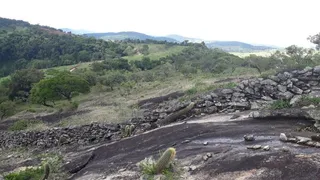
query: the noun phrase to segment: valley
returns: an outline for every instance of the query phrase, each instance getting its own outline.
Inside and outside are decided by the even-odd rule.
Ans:
[[[80,35],[45,26],[35,25],[22,21],[0,18],[0,156],[0,179],[11,180],[66,179],[91,180],[132,180],[138,179],[171,180],[252,179],[256,180],[269,179],[313,179],[318,176],[319,161],[318,154],[319,142],[320,64],[320,55],[317,49],[306,48],[293,45],[283,49],[275,49],[265,46],[256,46],[235,41],[215,42],[211,43],[182,41],[183,36],[155,37],[135,32],[90,34]],[[311,42],[318,46],[320,34],[312,36]],[[162,161],[160,157],[165,156],[167,148],[171,154]],[[159,162],[166,162],[159,172]],[[169,40],[175,37],[181,40]]]

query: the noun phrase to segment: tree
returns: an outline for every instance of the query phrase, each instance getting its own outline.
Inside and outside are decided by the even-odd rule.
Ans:
[[[14,73],[11,78],[11,81],[9,87],[9,99],[12,100],[19,99],[23,101],[25,101],[28,99],[31,88],[32,90],[32,85],[35,83],[39,82],[40,80],[44,78],[44,74],[42,71],[34,69],[22,69],[24,70],[19,70]]]
[[[104,78],[103,83],[104,85],[109,86],[112,91],[114,88],[114,86],[121,84],[121,83],[126,81],[127,80],[126,76],[122,73],[118,71],[114,71],[116,72],[111,72]]]
[[[31,99],[34,103],[38,103],[47,106],[52,106],[47,104],[48,100],[54,103],[55,100],[62,99],[66,99],[70,101],[71,101],[72,97],[73,94],[82,93],[88,93],[90,90],[89,83],[82,78],[76,75],[74,75],[68,72],[62,72],[51,78],[41,80],[41,81],[34,86],[31,92]]]
[[[9,115],[13,114],[15,107],[15,106],[14,102],[10,101],[5,101],[1,103],[0,104],[0,120],[1,120],[5,117],[9,116]]]
[[[317,34],[313,36],[309,36],[308,39],[310,42],[316,45],[316,49],[319,50],[320,48],[320,33]]]
[[[141,49],[140,52],[144,55],[148,55],[149,53],[149,46],[145,44],[144,44]]]

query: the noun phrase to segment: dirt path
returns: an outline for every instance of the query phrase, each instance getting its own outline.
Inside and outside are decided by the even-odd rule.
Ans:
[[[157,156],[159,152],[164,150],[169,147],[174,146],[177,151],[177,159],[185,166],[195,165],[197,168],[188,175],[185,179],[264,179],[313,179],[320,176],[320,160],[317,154],[320,150],[316,148],[310,148],[288,143],[283,143],[279,141],[279,134],[284,132],[288,133],[292,132],[295,135],[310,135],[306,132],[294,132],[298,126],[310,125],[309,121],[289,120],[248,120],[230,121],[230,115],[226,116],[211,116],[204,119],[181,124],[173,125],[164,128],[160,128],[150,132],[97,148],[92,152],[96,155],[85,168],[76,173],[73,179],[110,179],[110,174],[124,174],[112,179],[138,179],[137,168],[136,163],[150,156]],[[270,151],[256,150],[248,150],[246,146],[255,144],[264,145],[268,145],[271,147]],[[256,141],[250,142],[244,142],[242,136],[246,134],[256,134]],[[200,158],[207,152],[213,153],[213,157],[205,162]],[[76,165],[71,162],[66,168],[71,168]],[[80,157],[77,163],[86,158]],[[203,145],[204,142],[208,142],[208,145]],[[285,145],[286,152],[282,149]]]

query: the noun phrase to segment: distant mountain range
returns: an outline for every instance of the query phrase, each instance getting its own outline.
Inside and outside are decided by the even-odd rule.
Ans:
[[[89,31],[81,30],[75,30],[63,28],[62,30],[69,32],[69,31],[75,34],[82,34],[89,37],[94,37],[99,39],[110,40],[115,41],[113,40],[135,39],[144,40],[149,39],[159,41],[177,42],[178,43],[188,40],[190,42],[200,43],[201,42],[205,42],[208,47],[211,48],[218,48],[228,52],[245,52],[262,51],[274,49],[278,48],[274,46],[260,45],[255,45],[237,41],[210,41],[197,38],[184,37],[184,36],[172,34],[173,35],[163,36],[165,37],[152,36],[145,34],[137,32],[130,31],[126,32],[118,32],[96,33],[85,33]]]
[[[130,32],[119,32],[113,33],[115,32],[101,33],[88,33],[83,35],[90,37],[93,37],[106,40],[116,40],[133,39],[137,39],[144,40],[149,39],[159,41],[178,42],[178,41],[172,38],[168,37],[160,37],[152,36],[137,32],[132,32],[128,31]]]

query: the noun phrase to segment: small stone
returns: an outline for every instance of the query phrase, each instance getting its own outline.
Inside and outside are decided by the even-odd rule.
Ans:
[[[310,141],[311,141],[311,138],[301,137],[296,137],[298,141],[297,143],[300,144],[305,144]]]
[[[254,135],[244,135],[244,140],[247,141],[254,141],[255,139]]]
[[[282,147],[282,151],[285,152],[289,152],[289,148],[287,147]]]
[[[252,146],[247,146],[247,149],[251,149],[256,150],[261,149],[263,147],[260,145],[256,145]]]
[[[119,172],[123,172],[127,169],[126,168],[122,168],[117,171]]]
[[[262,149],[265,151],[269,151],[270,150],[270,146],[266,145],[268,146],[264,146]]]
[[[281,133],[279,139],[281,140],[279,141],[287,142],[288,140],[287,136],[283,133]]]
[[[315,145],[316,148],[320,148],[320,143],[318,142],[316,142]]]
[[[236,119],[240,117],[240,115],[236,114],[231,117],[229,118],[232,119]]]
[[[185,140],[180,143],[185,144],[191,142],[190,140]]]
[[[190,166],[189,169],[189,171],[193,171],[196,170],[196,166]]]
[[[210,157],[211,159],[212,155],[211,153],[207,153],[206,155],[209,159]]]
[[[209,159],[206,155],[204,157],[203,155],[203,160],[206,161]]]
[[[208,143],[206,140],[204,143],[203,141],[203,145],[206,145],[204,146],[208,145]]]

